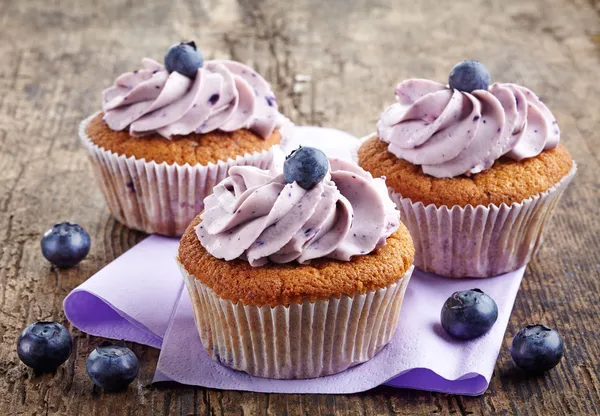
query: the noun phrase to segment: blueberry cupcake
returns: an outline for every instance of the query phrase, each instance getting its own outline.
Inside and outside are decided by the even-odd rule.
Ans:
[[[88,151],[99,183],[111,211],[117,220],[134,229],[171,236],[180,236],[193,218],[203,207],[202,201],[225,176],[230,166],[245,165],[269,168],[290,124],[278,111],[276,101],[268,82],[252,69],[238,62],[223,60],[204,61],[194,42],[171,46],[165,57],[165,66],[149,58],[142,59],[142,69],[120,75],[102,95],[102,110],[83,121],[80,127],[80,139]]]
[[[214,193],[205,199],[205,209],[190,225],[182,237],[178,253],[178,260],[189,291],[202,344],[212,358],[231,368],[262,377],[285,379],[311,378],[333,374],[370,359],[388,343],[396,330],[402,300],[413,269],[414,248],[408,230],[399,222],[399,212],[390,198],[384,180],[372,176],[354,164],[334,159],[329,160],[318,150],[305,147],[295,151],[285,162],[283,174],[248,166],[232,167],[228,178],[215,187]]]
[[[509,272],[526,265],[540,246],[543,232],[554,208],[576,171],[576,166],[566,148],[559,143],[560,131],[554,116],[542,101],[529,89],[512,83],[495,83],[489,87],[490,77],[484,66],[474,60],[454,66],[449,78],[449,86],[423,79],[409,79],[396,86],[396,102],[383,113],[377,125],[377,133],[363,143],[358,151],[359,165],[375,176],[385,176],[391,196],[396,203],[413,238],[416,249],[415,265],[424,270],[451,277],[487,277]]]

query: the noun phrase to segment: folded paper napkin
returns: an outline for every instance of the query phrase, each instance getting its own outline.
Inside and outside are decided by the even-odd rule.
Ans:
[[[282,393],[326,393],[335,394],[360,392],[384,384],[392,386],[467,395],[480,395],[486,390],[492,374],[515,298],[525,269],[488,279],[446,279],[415,269],[406,293],[397,331],[389,345],[371,360],[336,375],[308,380],[271,380],[254,377],[222,366],[211,359],[202,346],[195,326],[190,299],[174,259],[177,249],[178,240],[152,235],[118,258],[71,292],[64,300],[65,313],[70,322],[79,329],[92,335],[135,342],[161,349],[154,381],[175,381],[185,384],[224,389]],[[481,288],[498,303],[499,319],[489,333],[475,340],[457,341],[446,335],[439,322],[440,310],[447,297],[457,290]],[[352,157],[358,140],[348,134],[332,129],[300,127],[285,152],[301,144],[322,148],[328,155],[347,159]]]

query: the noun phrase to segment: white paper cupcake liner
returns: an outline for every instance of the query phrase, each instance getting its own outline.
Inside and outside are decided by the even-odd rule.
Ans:
[[[191,275],[180,265],[192,302],[196,323],[203,346],[212,358],[228,367],[260,377],[282,379],[302,379],[331,375],[368,360],[378,353],[391,339],[397,327],[400,310],[404,295],[413,270],[413,266],[395,283],[382,289],[351,297],[345,296],[277,307],[248,305],[219,298],[210,288]]]
[[[401,212],[401,220],[407,226],[413,239],[416,251],[414,265],[423,270],[450,277],[490,277],[512,271],[526,265],[542,244],[544,229],[548,223],[554,208],[575,174],[576,166],[574,162],[572,170],[554,186],[546,191],[519,203],[484,206],[449,207],[443,206],[439,208],[432,204],[426,206],[421,202],[415,203],[389,188],[391,197]]]
[[[119,155],[98,146],[87,136],[86,129],[89,123],[98,113],[81,122],[79,130],[79,138],[88,151],[98,184],[104,195],[112,215],[120,222],[131,228],[151,234],[155,233],[170,236],[181,236],[192,220],[203,208],[203,199],[212,192],[213,187],[225,178],[230,167],[238,165],[250,165],[269,170],[273,161],[281,157],[278,145],[267,150],[205,165],[184,165],[161,163]]]

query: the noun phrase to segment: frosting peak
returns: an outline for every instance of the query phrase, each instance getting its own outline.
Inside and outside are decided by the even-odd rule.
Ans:
[[[532,91],[519,85],[508,83],[495,83],[487,90],[476,90],[471,93],[461,92],[432,81],[421,79],[410,79],[400,83],[396,88],[396,103],[389,107],[382,115],[377,125],[379,138],[389,143],[388,150],[396,156],[417,165],[421,165],[424,173],[437,177],[453,177],[465,174],[475,174],[491,167],[496,160],[504,155],[515,160],[520,160],[536,156],[544,150],[556,147],[560,137],[560,131],[552,113]]]
[[[389,197],[384,179],[373,177],[358,166],[341,160],[330,159],[330,170],[322,181],[307,191],[294,182],[287,184],[283,175],[249,166],[233,166],[229,172],[230,176],[214,188],[214,193],[205,199],[205,209],[201,216],[202,221],[195,229],[200,242],[207,251],[217,258],[228,260],[239,258],[246,260],[253,266],[261,266],[270,261],[274,263],[286,263],[296,261],[302,264],[318,258],[329,258],[348,262],[352,256],[367,254],[385,244],[386,239],[399,227],[399,212]]]
[[[276,127],[281,127],[283,116],[278,112],[276,100],[267,81],[249,67],[237,62],[225,60],[208,61],[199,69],[195,78],[191,79],[177,72],[168,72],[160,63],[145,57],[142,61],[143,69],[119,75],[113,86],[103,91],[103,103],[104,119],[110,128],[117,131],[129,128],[130,134],[135,136],[156,133],[168,138],[174,135],[184,135],[192,133],[205,133],[215,130],[231,131],[246,127],[264,138],[270,137]]]

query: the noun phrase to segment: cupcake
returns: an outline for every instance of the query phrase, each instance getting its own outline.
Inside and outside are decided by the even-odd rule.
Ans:
[[[542,101],[529,89],[512,83],[495,83],[489,87],[490,77],[483,65],[474,61],[466,61],[454,67],[449,77],[449,86],[422,79],[409,79],[396,86],[396,102],[383,113],[377,125],[377,133],[362,143],[358,151],[359,165],[375,176],[385,176],[391,196],[396,203],[411,234],[416,248],[415,265],[423,270],[451,277],[488,277],[512,271],[526,265],[541,245],[543,232],[560,197],[575,174],[576,166],[566,148],[559,143],[560,131],[554,116]]]
[[[312,148],[305,147],[297,150],[285,161],[283,174],[248,166],[232,167],[228,178],[215,187],[214,193],[205,199],[205,209],[190,225],[182,237],[177,257],[190,295],[202,344],[212,358],[229,367],[260,377],[287,379],[310,378],[334,374],[370,359],[389,342],[395,331],[404,294],[413,269],[414,248],[408,230],[399,222],[399,212],[389,197],[384,180],[372,176],[354,164],[325,157],[324,153]]]
[[[283,127],[291,124],[278,111],[276,101],[268,82],[252,69],[238,62],[223,60],[204,61],[194,42],[171,46],[165,57],[165,66],[149,58],[142,59],[142,69],[120,75],[102,94],[102,111],[91,116],[81,123],[79,134],[81,141],[89,153],[96,176],[113,216],[128,227],[148,233],[157,233],[170,236],[181,236],[189,223],[203,209],[203,200],[226,175],[230,166],[245,165],[269,168],[283,138]]]

